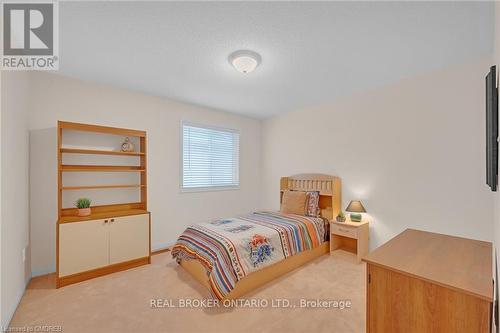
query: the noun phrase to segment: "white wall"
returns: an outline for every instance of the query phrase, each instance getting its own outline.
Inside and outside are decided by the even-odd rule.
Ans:
[[[257,120],[141,94],[46,73],[31,73],[33,107],[30,114],[31,174],[30,196],[31,200],[32,268],[34,276],[55,270],[55,227],[57,210],[56,151],[56,121],[62,120],[147,130],[148,135],[148,198],[149,208],[152,213],[152,241],[153,249],[172,244],[188,224],[211,218],[250,212],[259,207],[260,199],[260,131],[261,123]],[[181,119],[195,122],[240,130],[240,190],[193,193],[179,193],[180,163],[180,129]]]
[[[29,105],[28,99],[29,91],[29,81],[27,73],[19,72],[2,72],[1,127],[1,217],[2,221],[1,228],[1,325],[6,328],[24,292],[26,284],[30,277],[29,248],[25,251],[27,261],[23,262],[22,253],[23,249],[29,246],[29,210],[28,195],[29,177],[28,168],[29,148],[27,120]]]
[[[343,208],[352,199],[360,198],[371,216],[371,249],[377,247],[406,228],[413,228],[492,241],[493,199],[485,183],[484,120],[484,78],[491,61],[490,57],[471,63],[403,80],[395,84],[342,99],[331,105],[313,108],[270,119],[263,124],[263,175],[264,207],[278,208],[279,177],[301,173],[317,172],[341,176],[343,184]]]

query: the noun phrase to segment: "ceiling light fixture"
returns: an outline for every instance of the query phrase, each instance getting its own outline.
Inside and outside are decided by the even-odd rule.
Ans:
[[[253,51],[247,50],[239,50],[230,54],[228,59],[230,64],[238,71],[245,74],[249,73],[255,70],[258,65],[260,64],[261,60],[261,56],[257,53]]]

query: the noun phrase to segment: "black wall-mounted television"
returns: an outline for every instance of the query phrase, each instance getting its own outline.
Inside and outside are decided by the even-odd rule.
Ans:
[[[496,76],[496,66],[492,66],[486,77],[486,182],[492,191],[497,191],[498,158],[498,92]]]

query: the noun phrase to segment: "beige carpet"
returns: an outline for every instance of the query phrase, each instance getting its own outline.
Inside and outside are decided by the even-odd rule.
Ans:
[[[153,256],[153,264],[83,282],[56,290],[50,277],[34,279],[25,294],[11,322],[11,327],[46,325],[61,326],[63,332],[365,332],[365,264],[356,264],[354,254],[337,250],[332,256],[326,255],[280,278],[248,295],[247,299],[268,300],[268,308],[204,308],[151,308],[150,299],[171,299],[177,306],[179,299],[201,299],[210,295],[170,258],[170,252]],[[351,308],[300,308],[300,298],[311,299],[348,300],[352,302]],[[273,308],[270,303],[274,299],[288,299],[295,308]]]

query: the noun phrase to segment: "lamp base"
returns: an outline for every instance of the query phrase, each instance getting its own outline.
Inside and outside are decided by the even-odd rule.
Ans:
[[[353,222],[361,222],[362,218],[362,215],[359,213],[351,213],[350,216],[350,220]]]

